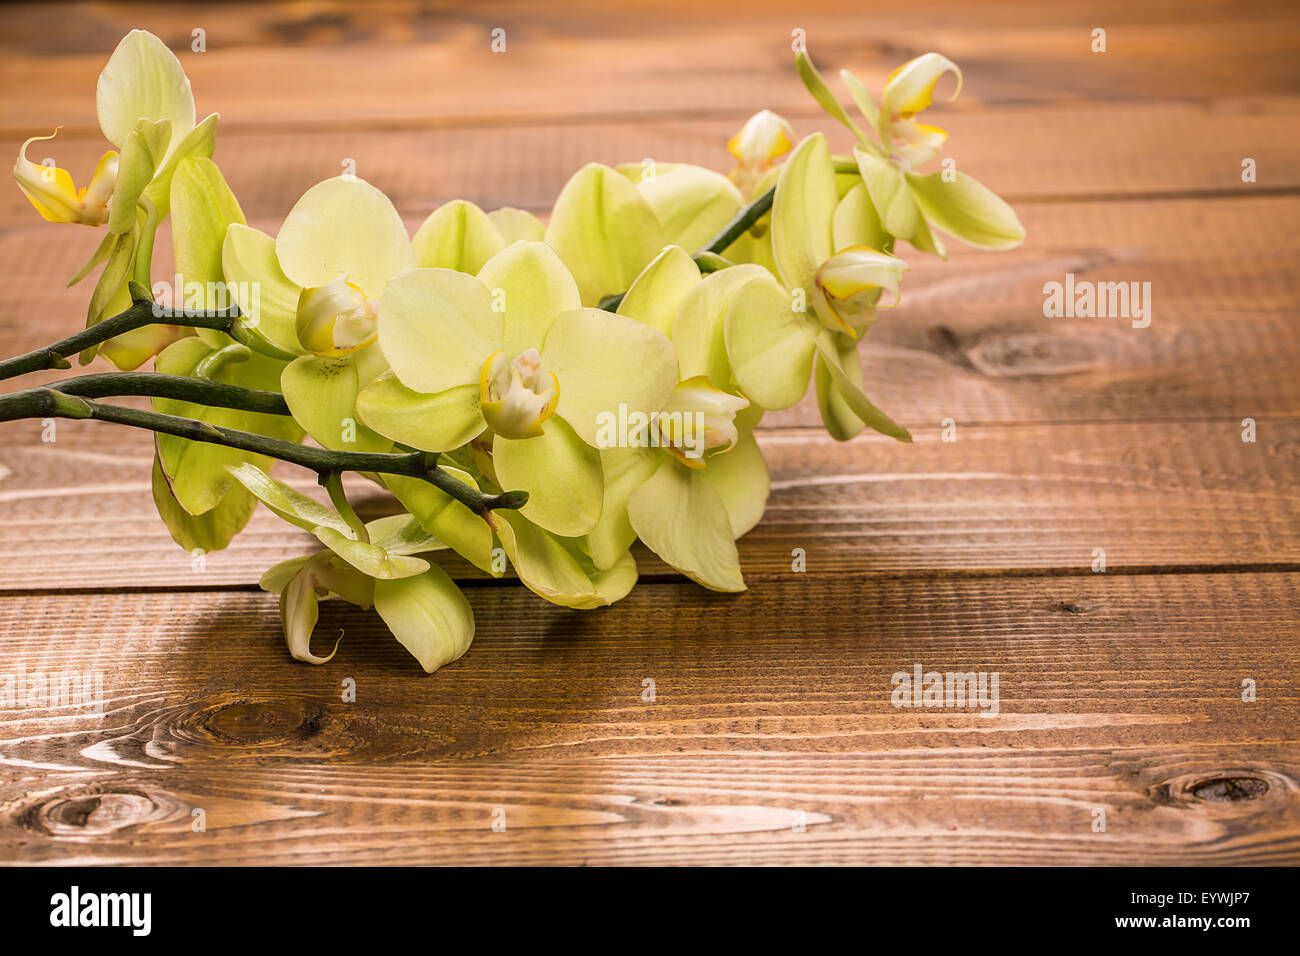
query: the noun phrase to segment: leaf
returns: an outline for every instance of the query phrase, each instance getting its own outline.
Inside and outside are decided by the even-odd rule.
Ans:
[[[492,310],[489,290],[476,277],[447,269],[418,269],[399,276],[387,286],[379,302],[378,345],[401,383],[416,392],[435,394],[479,381],[481,368],[489,355],[503,347],[503,318]]]
[[[443,205],[429,215],[416,233],[413,242],[417,266],[424,268],[445,268],[475,275],[490,258],[505,247],[502,237],[490,218],[474,203],[462,200],[454,200]]]
[[[499,485],[504,488],[527,491],[530,498],[520,511],[523,516],[544,529],[561,536],[572,537],[584,535],[595,527],[600,514],[603,497],[603,481],[600,455],[596,449],[585,443],[563,419],[556,415],[544,422],[542,436],[515,440],[497,436],[493,442],[493,461]]]
[[[770,277],[764,276],[747,283],[735,294],[725,321],[725,342],[734,377],[749,400],[767,409],[781,409],[797,403],[807,390],[820,323],[809,311],[794,312],[791,294]]]
[[[617,311],[619,315],[631,317],[661,332],[666,336],[670,335],[676,315],[684,299],[701,281],[700,271],[690,255],[678,246],[668,246],[655,257],[638,276],[627,291]]]
[[[359,392],[356,399],[356,410],[361,420],[378,434],[412,447],[427,451],[442,452],[459,448],[482,432],[485,426],[480,405],[480,390],[477,384],[461,386],[432,394],[416,392],[403,385],[392,372],[386,372]]]
[[[467,600],[447,574],[434,565],[421,575],[395,580],[379,580],[375,582],[374,607],[398,641],[413,655],[428,674],[461,657],[468,649],[472,641],[475,627],[473,613]]]
[[[595,447],[602,420],[618,415],[619,405],[649,414],[662,408],[677,381],[675,353],[669,340],[658,331],[635,320],[598,309],[588,308],[563,313],[552,326],[542,351],[541,374],[553,373],[559,382],[560,394],[555,414],[563,418],[584,441]]]
[[[734,184],[724,175],[700,166],[680,165],[667,172],[657,171],[655,176],[639,180],[637,187],[661,225],[666,243],[682,247],[690,254],[699,251],[731,222],[744,204],[744,198]]]
[[[286,277],[303,288],[324,286],[344,274],[370,300],[378,299],[391,278],[416,267],[416,258],[403,222],[389,198],[369,183],[355,177],[342,176],[323,181],[307,191],[291,209],[276,239],[276,255]]]
[[[596,306],[605,295],[624,292],[643,269],[667,243],[658,219],[634,184],[611,168],[593,163],[583,167],[568,181],[557,199],[547,228],[545,240],[568,266],[578,284],[584,306]]]
[[[1019,245],[1025,237],[1025,231],[1014,211],[1007,203],[972,177],[958,171],[954,181],[945,183],[941,172],[928,175],[908,174],[906,178],[916,202],[927,220],[944,231],[976,247],[988,249],[1008,249]]]
[[[494,307],[502,316],[503,346],[510,357],[530,348],[540,349],[555,318],[562,312],[580,308],[582,303],[576,282],[556,253],[542,242],[517,242],[492,256],[478,272],[478,278],[492,294]]]
[[[772,211],[772,246],[778,271],[786,287],[810,289],[817,269],[832,253],[832,221],[838,201],[834,169],[825,137],[818,132],[803,140],[783,167],[776,188]]]
[[[233,488],[211,509],[199,515],[192,515],[176,500],[156,455],[152,471],[152,493],[159,514],[174,541],[186,551],[214,552],[224,549],[245,526],[256,508],[257,500],[241,486]]]
[[[668,458],[653,476],[633,491],[628,502],[629,519],[639,538],[666,562],[701,585],[717,591],[740,591],[745,589],[730,522],[721,497],[701,471],[692,470]]]
[[[101,129],[108,140],[121,149],[139,119],[144,118],[157,122],[166,120],[171,122],[171,142],[177,142],[195,128],[195,109],[191,86],[178,59],[155,35],[142,30],[132,30],[118,44],[98,79],[96,93],[97,114]]]

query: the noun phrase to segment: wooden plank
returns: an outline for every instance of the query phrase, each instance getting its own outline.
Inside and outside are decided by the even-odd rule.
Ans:
[[[10,863],[800,863],[1271,864],[1300,862],[1299,648],[1294,623],[1300,579],[1296,574],[1125,575],[931,580],[807,575],[776,577],[740,597],[710,595],[686,584],[650,584],[613,609],[580,615],[554,608],[514,588],[470,588],[480,630],[469,656],[426,680],[369,613],[327,609],[321,630],[347,632],[337,660],[321,669],[290,662],[282,649],[272,598],[244,593],[13,597],[0,600],[0,671],[102,673],[104,715],[73,707],[0,710],[0,859]],[[999,672],[998,716],[980,717],[978,708],[895,708],[891,674],[926,669]],[[344,677],[356,680],[356,703],[339,699]],[[1241,701],[1245,679],[1257,682],[1258,700]],[[194,808],[205,810],[206,832],[192,832]],[[1092,831],[1097,809],[1106,813],[1105,833]],[[642,700],[646,679],[654,680],[655,701]],[[505,832],[491,828],[497,810],[504,811]]]
[[[1295,466],[1300,420],[1261,420],[1256,444],[1243,443],[1238,421],[956,427],[956,442],[943,442],[939,428],[918,432],[912,446],[874,435],[841,445],[812,430],[765,430],[760,437],[774,486],[764,520],[740,542],[742,565],[750,579],[791,574],[793,550],[803,548],[808,571],[817,575],[874,571],[963,571],[992,568],[1088,569],[1100,548],[1110,569],[1300,565],[1300,471]],[[195,589],[254,585],[264,570],[282,559],[319,549],[316,540],[261,511],[228,551],[207,555],[201,563],[174,545],[154,511],[148,483],[151,446],[148,436],[97,423],[61,422],[55,444],[42,444],[36,423],[0,453],[0,589],[175,587]],[[371,515],[393,509],[390,497],[358,481],[359,504]],[[639,549],[638,560],[645,578],[671,573],[652,555]],[[483,577],[456,558],[446,565],[459,578]],[[282,474],[312,492],[312,479],[289,467]]]
[[[57,121],[86,128],[94,127],[93,81],[116,40],[131,26],[153,28],[181,55],[204,110],[218,109],[240,124],[349,122],[358,118],[407,122],[416,117],[497,118],[687,113],[758,106],[786,107],[805,98],[790,70],[791,30],[804,29],[811,49],[826,68],[852,67],[876,87],[900,61],[935,48],[963,64],[972,101],[1088,99],[1199,99],[1300,93],[1300,79],[1292,67],[1300,47],[1300,28],[1285,1],[1229,9],[1218,3],[1136,5],[1118,0],[1027,14],[1023,4],[1005,0],[956,14],[946,2],[874,8],[866,18],[857,3],[841,2],[792,14],[787,4],[745,5],[732,15],[683,3],[639,6],[578,4],[545,19],[515,4],[475,4],[472,13],[408,11],[395,27],[374,28],[375,11],[334,5],[206,5],[201,15],[165,6],[86,7],[60,15],[77,39],[49,29],[48,13],[34,6],[0,13],[9,48],[0,64],[0,89],[41,89],[40,97],[10,96],[0,102],[0,128],[15,130]],[[1100,25],[1108,31],[1106,53],[1092,53],[1092,31]],[[507,52],[491,52],[491,29],[507,29]],[[206,53],[191,52],[193,30],[206,29]]]
[[[465,198],[484,206],[511,205],[547,211],[567,178],[586,162],[689,161],[724,171],[733,163],[724,145],[749,114],[742,111],[718,119],[654,118],[645,121],[443,128],[439,129],[250,131],[220,127],[216,157],[247,215],[279,222],[297,197],[320,180],[339,174],[346,159],[355,162],[355,172],[383,189],[405,215],[419,219],[445,200]],[[1007,105],[974,111],[947,111],[935,120],[950,132],[949,147],[960,166],[994,190],[1018,201],[1066,197],[1181,195],[1198,190],[1246,195],[1300,188],[1300,98],[1259,100],[1249,111],[1225,108],[1208,115],[1204,105],[1172,103],[1153,110],[1148,104]],[[62,133],[54,143],[34,144],[32,158],[40,162],[47,154],[81,181],[106,148],[101,135]],[[787,111],[798,133],[826,131],[835,150],[849,152],[850,134],[814,108]],[[28,225],[36,215],[18,189],[0,189],[0,224]],[[1246,156],[1256,161],[1257,183],[1241,182],[1241,162]],[[52,114],[22,134],[48,133],[58,118]]]

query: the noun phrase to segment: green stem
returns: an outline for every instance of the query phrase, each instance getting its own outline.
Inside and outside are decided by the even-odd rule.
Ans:
[[[0,380],[36,371],[71,368],[69,357],[124,333],[155,324],[167,324],[210,329],[224,333],[253,350],[282,359],[291,359],[295,357],[272,346],[263,340],[241,322],[239,309],[233,306],[229,309],[204,311],[166,308],[149,301],[137,300],[124,311],[51,345],[0,362]]]
[[[366,543],[370,542],[369,535],[364,523],[358,516],[348,500],[341,481],[341,472],[333,471],[319,477],[319,481],[327,490],[331,501],[340,515],[354,532],[359,540]]]
[[[126,396],[142,396],[172,399],[200,405],[279,415],[291,414],[286,402],[281,393],[256,390],[194,377],[170,375],[155,372],[92,373],[63,380],[52,386],[64,394],[92,399]]]
[[[435,465],[425,452],[395,454],[339,452],[316,448],[190,419],[96,402],[88,398],[64,393],[53,387],[39,387],[0,397],[0,422],[34,418],[56,417],[107,421],[192,440],[222,445],[286,461],[314,471],[320,476],[342,471],[369,472],[418,478],[429,482],[487,520],[494,509],[515,509],[524,506],[528,497],[527,492],[513,491],[497,495],[485,495]]]

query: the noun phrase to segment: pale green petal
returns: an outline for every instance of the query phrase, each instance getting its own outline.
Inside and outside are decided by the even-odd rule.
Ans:
[[[710,483],[721,499],[726,510],[734,539],[738,538],[753,528],[763,516],[770,488],[768,471],[757,442],[752,435],[746,435],[728,452],[709,456],[706,467],[699,473]]]
[[[863,132],[849,116],[816,69],[806,51],[800,51],[796,56],[796,67],[801,79],[808,90],[827,113],[851,130],[858,139],[865,139]]]
[[[864,84],[852,73],[846,69],[840,71],[841,77],[848,88],[852,99],[870,128],[875,128],[878,124],[879,116],[877,108]]]
[[[226,282],[231,285],[245,325],[254,330],[271,344],[285,351],[297,354],[303,353],[295,331],[296,309],[301,290],[284,275],[275,253],[275,240],[264,232],[233,222],[228,228],[223,244],[221,262]]]
[[[890,235],[911,241],[921,226],[921,214],[901,170],[892,163],[857,147],[855,155],[864,184],[884,228]]]
[[[176,294],[185,299],[184,305],[192,305],[189,284],[198,283],[204,287],[203,308],[227,307],[230,303],[223,300],[217,284],[224,282],[222,255],[226,234],[231,224],[245,224],[245,218],[236,199],[213,161],[204,157],[190,156],[179,163],[172,181],[171,192],[172,223],[175,269],[183,284]]]
[[[354,534],[345,520],[334,509],[315,500],[271,477],[261,468],[246,462],[228,466],[228,473],[278,516],[302,529],[314,532],[319,527],[330,528],[342,535],[349,536]]]
[[[820,415],[828,433],[837,440],[844,441],[851,439],[865,428],[865,424],[853,411],[835,386],[827,363],[819,357],[815,364],[814,376]],[[851,384],[859,390],[864,388],[861,365],[857,355],[857,342],[846,335],[835,335],[834,339],[840,366]]]
[[[725,322],[726,347],[735,379],[751,401],[767,409],[785,408],[798,402],[806,392],[812,371],[813,354],[821,326],[811,311],[795,312],[791,294],[769,277],[760,277],[744,285],[734,297]]]
[[[361,421],[379,434],[398,442],[426,451],[441,452],[459,448],[482,432],[485,426],[480,405],[480,390],[478,384],[461,386],[434,394],[416,392],[403,385],[391,371],[379,377],[359,393],[356,400],[356,409]]]
[[[726,176],[701,166],[681,165],[667,172],[657,171],[655,176],[639,180],[637,187],[661,224],[666,242],[683,248],[692,254],[700,250],[729,224],[744,204],[742,194]]]
[[[838,357],[819,343],[818,350],[818,361],[828,372],[831,384],[853,413],[869,427],[899,440],[908,442],[912,440],[909,433],[873,404],[842,368]],[[856,351],[853,358],[856,362]]]
[[[733,379],[725,341],[725,320],[735,296],[745,284],[757,280],[773,281],[769,272],[758,265],[743,264],[712,273],[696,284],[679,308],[671,332],[671,338],[677,352],[679,367],[679,380],[683,381],[704,374],[715,387],[726,388]],[[784,299],[788,304],[790,296],[783,294]]]
[[[600,591],[584,569],[577,557],[554,536],[514,512],[502,511],[496,513],[500,542],[521,582],[532,591],[550,602],[575,609],[589,609],[612,603]]]
[[[503,347],[503,316],[492,311],[490,292],[476,277],[447,269],[419,269],[402,275],[389,284],[379,302],[378,344],[400,382],[416,392],[437,393],[459,386],[479,382],[482,366],[489,356]]]
[[[576,278],[584,306],[596,306],[604,296],[625,292],[636,277],[667,243],[658,219],[638,190],[628,179],[607,166],[591,163],[579,170],[567,183],[557,199],[546,232],[546,242],[554,248]]]
[[[662,408],[677,381],[675,352],[669,340],[656,330],[634,319],[597,309],[589,308],[562,313],[551,329],[542,352],[542,373],[555,373],[561,390],[556,411],[588,445],[595,445],[603,416],[617,415],[620,402],[630,410],[649,414]]]
[[[428,482],[417,478],[388,475],[382,475],[382,480],[398,499],[406,510],[412,514],[426,530],[481,570],[492,573],[492,533],[486,522],[463,504]],[[477,487],[470,476],[455,468],[440,463],[442,469],[472,487]]]
[[[195,128],[195,108],[191,86],[178,59],[156,36],[143,30],[132,30],[118,44],[98,79],[96,93],[96,107],[101,130],[110,142],[121,148],[140,117],[157,121],[168,120],[171,124],[171,142],[177,142]]]
[[[703,473],[683,466],[670,459],[665,461],[652,477],[633,491],[628,503],[629,519],[639,538],[663,560],[701,585],[718,591],[740,591],[745,589],[731,525],[722,499]]]
[[[259,586],[265,591],[276,594],[281,594],[303,567],[317,555],[313,554],[291,558],[277,564],[264,572],[259,581]],[[257,499],[252,499],[255,505]]]
[[[834,169],[825,137],[818,132],[804,139],[784,165],[776,189],[772,212],[772,240],[774,257],[781,277],[787,287],[809,289],[812,285],[817,269],[832,253],[832,221],[838,201]]]
[[[1025,232],[1014,211],[1004,200],[970,176],[957,171],[955,181],[943,181],[943,172],[926,175],[908,174],[906,178],[915,200],[929,223],[974,246],[989,249],[1008,249],[1018,245],[1024,240]]]
[[[443,205],[428,216],[416,233],[412,242],[418,266],[422,268],[445,268],[471,274],[477,273],[489,259],[504,247],[504,242],[496,227],[482,209],[469,201],[455,200]]]
[[[257,500],[242,487],[232,487],[212,509],[198,515],[192,515],[176,500],[157,456],[155,455],[152,478],[152,493],[158,512],[174,541],[186,551],[216,552],[227,547],[234,536],[244,528],[256,508]]]
[[[289,582],[280,595],[280,612],[283,631],[290,654],[294,659],[315,664],[327,663],[337,651],[338,641],[328,656],[322,657],[311,653],[310,640],[318,619],[319,599],[316,592],[316,584],[310,564],[305,566]]]
[[[497,230],[503,242],[507,246],[516,241],[544,241],[546,225],[534,214],[525,210],[512,207],[503,207],[486,213],[488,218]]]
[[[508,356],[514,356],[529,348],[540,348],[551,325],[561,312],[580,308],[582,304],[577,285],[565,265],[550,247],[540,242],[517,242],[492,256],[478,273],[478,278],[491,293],[494,308],[503,318],[503,344]]]
[[[405,578],[424,573],[430,566],[427,561],[413,556],[391,554],[377,545],[357,540],[350,536],[352,532],[345,534],[331,527],[322,526],[313,529],[313,534],[328,548],[355,568],[370,577],[383,580]]]
[[[316,184],[299,199],[287,217],[276,239],[276,254],[286,277],[301,287],[322,287],[342,275],[361,289],[368,299],[378,299],[391,278],[416,267],[415,255],[402,220],[388,197],[369,183],[354,177],[338,177]]]
[[[367,533],[372,544],[393,555],[414,555],[447,548],[447,545],[435,536],[428,533],[416,518],[408,514],[397,514],[375,519],[366,523]]]
[[[608,569],[595,571],[589,574],[593,587],[604,605],[612,604],[624,598],[632,589],[638,580],[638,570],[634,557],[625,550]]]
[[[341,359],[301,356],[283,368],[280,384],[286,401],[296,421],[323,447],[337,451],[370,452],[389,452],[393,442],[369,428],[361,421],[357,406],[358,396],[364,384],[359,357],[348,356]]]
[[[854,246],[865,245],[876,251],[887,251],[891,238],[885,231],[878,214],[863,183],[859,181],[838,203],[833,220],[833,250],[838,251]]]
[[[117,175],[110,204],[108,227],[111,234],[121,234],[131,229],[136,223],[136,208],[140,197],[153,177],[170,138],[170,121],[165,120],[156,124],[143,118],[129,133],[118,160]]]
[[[662,462],[663,454],[658,450],[634,448],[616,448],[599,451],[604,479],[604,494],[602,507],[597,525],[588,533],[586,541],[596,568],[605,569],[613,567],[627,551],[637,537],[627,516],[627,501],[633,491],[653,474]]]
[[[678,246],[669,246],[660,252],[633,282],[619,306],[618,314],[633,318],[656,329],[667,336],[671,333],[676,315],[684,299],[701,282],[700,270],[690,255]]]
[[[426,672],[431,673],[461,657],[469,649],[474,633],[474,616],[467,600],[447,574],[437,567],[431,567],[424,574],[399,580],[380,580],[375,583],[374,606],[398,641],[414,656]]]
[[[219,115],[213,112],[176,143],[173,135],[173,146],[169,155],[155,173],[152,181],[143,194],[156,207],[160,220],[168,215],[170,210],[170,188],[173,175],[180,161],[189,156],[209,158],[213,155],[215,143],[215,133]]]
[[[269,470],[271,459],[220,445],[159,434],[155,441],[164,470],[177,500],[190,514],[202,514],[217,506],[235,484],[226,466],[252,462]],[[201,420],[216,426],[255,432],[270,437],[296,442],[302,435],[293,419],[286,416],[250,413],[234,409],[211,408],[171,399],[154,398],[153,409],[160,413]],[[211,355],[214,351],[198,338],[190,337],[173,343],[157,356],[155,368],[159,373],[185,376],[192,375],[199,362]],[[273,376],[279,365],[261,356],[252,356],[244,363],[220,368],[215,377],[225,383],[235,382],[253,388],[275,387]]]
[[[544,529],[566,537],[583,536],[595,526],[601,512],[603,489],[600,454],[580,438],[557,414],[544,422],[542,436],[515,440],[497,436],[493,442],[493,464],[501,488],[528,491],[529,499],[520,511],[523,516]]]

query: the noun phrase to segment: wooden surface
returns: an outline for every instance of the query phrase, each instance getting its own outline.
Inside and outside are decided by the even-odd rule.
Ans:
[[[957,248],[947,265],[914,257],[902,304],[873,329],[863,358],[872,396],[917,435],[912,447],[870,436],[839,445],[819,432],[815,403],[769,416],[759,437],[774,477],[768,515],[740,544],[749,591],[736,597],[702,592],[641,551],[642,582],[625,602],[593,613],[568,612],[452,561],[478,616],[478,637],[465,659],[427,678],[370,614],[330,605],[320,627],[346,634],[335,662],[316,669],[287,658],[273,599],[254,588],[260,570],[315,543],[265,513],[200,572],[169,539],[149,499],[150,439],[97,423],[61,422],[51,445],[34,422],[0,425],[0,670],[101,672],[105,710],[0,708],[0,861],[11,863],[1297,863],[1300,853],[1300,25],[1291,3],[925,3],[564,5],[383,5],[365,16],[331,4],[6,6],[0,13],[0,131],[7,147],[63,123],[53,154],[80,176],[103,148],[93,120],[94,78],[119,35],[144,25],[181,52],[202,112],[222,112],[217,157],[253,223],[272,230],[300,192],[354,158],[358,173],[388,191],[411,226],[448,197],[542,209],[584,160],[682,159],[726,169],[723,141],[756,108],[771,107],[848,145],[808,100],[789,63],[790,30],[801,28],[825,73],[848,65],[876,88],[896,63],[931,48],[949,54],[967,73],[963,98],[933,111],[962,167],[1014,201],[1029,233],[1023,248],[998,255]],[[0,340],[7,355],[61,337],[80,323],[86,291],[62,286],[98,237],[41,223],[14,188],[0,191]],[[1089,280],[1151,282],[1154,321],[1043,318],[1043,284],[1070,272]],[[1000,710],[892,707],[892,673],[924,669],[999,672]],[[507,54],[488,52],[489,30],[507,29]],[[1258,183],[1241,182],[1242,158],[1258,161]],[[1107,53],[1089,51],[1094,27],[1107,29]],[[193,29],[206,30],[207,53],[188,52]],[[1255,419],[1258,440],[1242,442],[1242,419]],[[793,549],[807,552],[807,572],[791,571]],[[356,703],[340,700],[346,677],[357,681]]]

